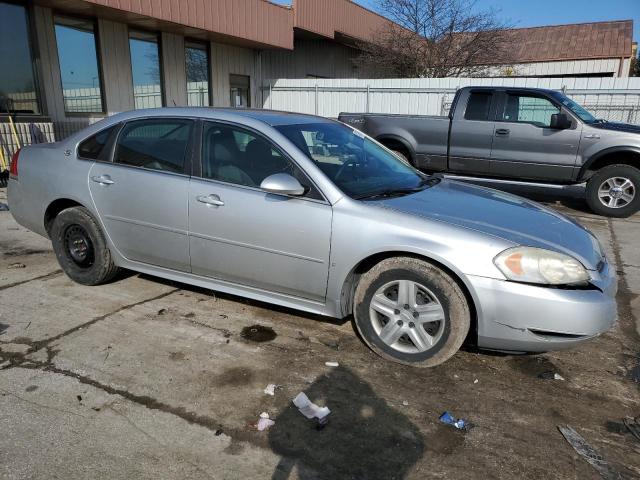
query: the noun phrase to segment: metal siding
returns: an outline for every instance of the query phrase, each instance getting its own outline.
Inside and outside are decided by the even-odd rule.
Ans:
[[[42,7],[35,5],[34,10],[37,40],[42,63],[42,89],[44,92],[46,103],[46,113],[52,120],[56,121],[65,120],[63,96],[58,56],[57,51],[52,11],[50,8]]]
[[[129,45],[128,30],[127,25],[102,19],[98,19],[98,27],[104,84],[104,96],[108,113],[112,114],[134,109],[133,92],[133,86]]]
[[[293,48],[293,18],[290,9],[262,0],[205,0],[210,6],[210,14],[199,16],[200,11],[196,5],[197,0],[170,1],[164,0],[85,0],[86,2],[127,12],[131,12],[189,27],[197,28],[237,38],[244,39],[275,47],[289,49]],[[256,28],[260,26],[267,28]]]
[[[279,51],[271,50],[263,52],[262,56],[263,78],[304,78],[308,75],[312,75],[330,78],[353,78],[359,76],[353,62],[357,54],[354,49],[340,44],[323,40],[295,40],[294,51]]]
[[[184,37],[170,33],[162,32],[161,37],[162,69],[165,98],[165,105],[170,106],[184,106],[187,104],[185,55],[184,48]]]
[[[226,107],[230,106],[230,94],[229,75],[234,74],[250,76],[251,81],[250,85],[251,105],[256,106],[260,105],[257,79],[256,58],[254,50],[245,48],[211,42],[211,74],[213,93],[213,106],[220,107]]]
[[[335,33],[339,32],[354,38],[365,40],[371,40],[376,31],[390,24],[389,20],[351,1],[339,0],[293,0],[294,20],[295,27],[320,34],[328,38],[335,38]]]

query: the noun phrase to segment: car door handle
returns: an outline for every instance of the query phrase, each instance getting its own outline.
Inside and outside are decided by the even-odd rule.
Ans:
[[[92,181],[97,183],[103,186],[107,186],[111,185],[115,183],[111,178],[109,175],[101,175],[99,176],[92,176],[91,179]]]
[[[503,128],[499,128],[501,129],[496,129],[495,132],[496,136],[502,136],[509,135],[510,131],[509,129]]]
[[[220,206],[224,206],[225,204],[220,198],[219,196],[214,194],[209,194],[211,195],[204,195],[198,196],[196,197],[197,201],[205,204],[209,206],[214,206],[218,207]]]

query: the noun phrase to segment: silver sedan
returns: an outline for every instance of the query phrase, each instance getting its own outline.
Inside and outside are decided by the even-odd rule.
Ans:
[[[107,282],[122,268],[341,319],[353,314],[354,323],[365,342],[382,357],[414,366],[434,366],[453,356],[466,339],[482,348],[504,351],[541,351],[569,347],[606,331],[616,319],[616,277],[594,236],[572,220],[535,203],[508,194],[423,174],[370,138],[341,123],[317,117],[266,111],[171,108],[130,112],[110,117],[59,143],[27,147],[13,157],[8,190],[11,212],[21,225],[50,238],[61,267],[75,281],[91,286]]]

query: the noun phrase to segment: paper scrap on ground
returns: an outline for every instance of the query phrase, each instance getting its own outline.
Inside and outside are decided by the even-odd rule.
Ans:
[[[263,412],[260,414],[260,418],[257,424],[257,428],[259,431],[263,431],[269,428],[275,424],[275,422],[269,418],[269,414],[267,412]]]
[[[325,365],[329,367],[338,367],[339,365],[339,363],[337,362],[325,362]]]
[[[321,424],[328,416],[331,413],[329,407],[321,407],[311,402],[305,393],[301,392],[294,398],[293,403],[306,418],[311,419],[316,417]]]
[[[275,394],[276,385],[274,384],[268,384],[264,390],[264,393],[268,395],[274,396]]]

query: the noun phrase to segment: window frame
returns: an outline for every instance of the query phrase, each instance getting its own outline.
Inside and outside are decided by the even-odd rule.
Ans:
[[[325,194],[317,184],[284,148],[261,132],[251,127],[231,121],[207,118],[200,118],[200,127],[197,127],[199,133],[198,138],[198,142],[195,146],[193,154],[193,164],[192,177],[199,180],[227,186],[259,192],[266,194],[266,192],[259,187],[255,187],[239,184],[227,182],[220,180],[203,177],[202,172],[204,129],[206,123],[212,123],[247,131],[249,133],[266,141],[284,158],[288,161],[301,172],[308,182],[311,189],[315,190],[321,198],[312,198],[307,196],[308,192],[301,196],[278,194],[280,195],[289,198],[330,205]]]
[[[161,105],[161,107],[166,107],[166,94],[164,76],[163,47],[162,49],[162,37],[161,32],[153,30],[149,30],[142,28],[128,26],[127,33],[127,41],[129,52],[130,69],[132,82],[132,98],[134,109],[138,110],[142,110],[143,108],[138,109],[135,105],[135,82],[133,72],[133,63],[131,55],[131,40],[133,39],[141,41],[145,41],[144,39],[132,37],[132,35],[140,34],[143,35],[150,35],[155,36],[158,53],[158,60]]]
[[[187,86],[188,84],[188,79],[186,75],[186,51],[190,44],[193,45],[199,45],[203,46],[206,52],[207,58],[207,72],[208,94],[208,100],[209,104],[208,107],[214,107],[212,74],[211,49],[211,43],[205,41],[197,40],[186,37],[184,40],[185,60],[185,76]],[[187,90],[187,104],[188,102],[188,88]],[[187,107],[191,107],[188,104]]]
[[[97,131],[90,135],[83,138],[78,141],[75,147],[75,157],[80,160],[84,161],[106,163],[112,163],[115,144],[123,125],[123,122],[118,122],[105,127]],[[80,145],[95,136],[112,128],[114,128],[105,145],[103,158],[91,159],[93,158],[84,157],[80,155]]]
[[[473,90],[473,89],[469,91],[463,113],[462,120],[466,121],[475,122],[494,122],[497,117],[498,106],[499,102],[499,96],[498,92],[494,90],[485,89],[481,89]],[[490,96],[490,99],[488,112],[488,116],[486,120],[470,119],[466,118],[468,108],[471,98],[473,94],[486,94]]]
[[[16,0],[1,0],[2,3],[18,6],[24,8],[27,31],[27,39],[31,60],[31,68],[33,76],[34,87],[34,91],[36,98],[36,103],[39,113],[8,112],[3,109],[0,110],[0,123],[5,123],[9,122],[9,115],[15,121],[19,121],[19,118],[25,118],[31,121],[40,120],[48,121],[48,115],[46,98],[44,90],[42,87],[41,58],[37,36],[33,3]]]
[[[505,90],[500,92],[500,100],[497,106],[495,118],[495,122],[500,123],[510,123],[526,125],[530,125],[537,128],[544,129],[551,129],[551,126],[542,126],[533,122],[525,121],[504,120],[503,115],[504,109],[507,103],[509,95],[530,97],[543,99],[548,101],[560,111],[557,113],[566,113],[566,109],[552,98],[540,93],[536,92],[517,90]],[[574,129],[573,121],[571,129]],[[574,118],[571,115],[570,118]]]
[[[110,163],[116,166],[126,168],[131,168],[144,171],[170,175],[181,176],[189,178],[191,176],[194,153],[196,136],[196,130],[198,130],[198,119],[190,116],[146,116],[144,117],[137,117],[128,119],[122,122],[113,141],[109,157]],[[185,151],[184,163],[182,172],[174,172],[156,169],[116,162],[116,157],[117,147],[125,128],[128,124],[152,120],[160,121],[163,120],[179,120],[183,121],[187,120],[192,122],[191,130]]]
[[[54,33],[54,39],[58,65],[58,71],[63,102],[64,115],[70,117],[86,117],[107,116],[107,110],[105,91],[104,87],[103,62],[101,51],[99,24],[97,18],[63,12],[54,11],[52,13]],[[64,101],[64,89],[62,77],[62,72],[60,68],[60,52],[55,32],[55,28],[58,24],[56,21],[57,18],[67,18],[85,21],[93,25],[93,31],[96,56],[96,60],[98,72],[98,80],[100,91],[100,98],[102,111],[75,112],[67,110]],[[63,24],[60,25],[69,28],[74,28]]]

